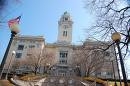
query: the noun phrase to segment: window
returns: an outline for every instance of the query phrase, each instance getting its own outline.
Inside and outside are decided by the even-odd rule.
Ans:
[[[37,44],[37,48],[38,48],[43,45]]]
[[[101,72],[97,72],[96,75],[101,75]]]
[[[65,36],[65,31],[63,31],[63,36]]]
[[[60,54],[60,58],[67,58],[68,54],[68,52],[66,51],[61,51]]]
[[[27,56],[31,56],[33,54],[27,54]]]
[[[29,45],[29,48],[35,48],[35,45]]]
[[[15,55],[16,58],[21,58],[22,57],[22,53],[16,53],[16,57]]]
[[[107,72],[108,77],[109,76],[112,76],[112,72]]]
[[[67,19],[69,18],[65,17],[65,21],[69,20]]]
[[[60,60],[59,63],[62,64],[67,64],[67,60]]]
[[[18,45],[18,50],[23,50],[24,49],[24,45]]]
[[[104,72],[100,73],[104,76],[106,76],[106,72]]]
[[[67,36],[67,31],[63,31],[63,36]]]
[[[31,40],[30,43],[35,43],[35,41],[33,40]]]
[[[25,42],[25,40],[21,40],[18,42]]]

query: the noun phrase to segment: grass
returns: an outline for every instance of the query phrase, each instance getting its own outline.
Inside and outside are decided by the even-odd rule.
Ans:
[[[94,77],[86,77],[83,79],[90,81],[95,81],[99,83],[105,84],[105,81]]]
[[[115,82],[115,81],[107,81],[96,78],[95,80],[95,77],[86,77],[83,79],[90,81],[94,81],[94,80],[99,83],[103,83],[101,84],[106,85],[108,84],[110,86],[114,86]],[[117,86],[120,86],[120,82],[118,81],[116,81],[116,82]],[[124,86],[124,83],[122,81],[122,86]],[[128,83],[128,86],[130,86],[130,83]]]
[[[14,86],[12,83],[7,80],[0,80],[0,86]]]

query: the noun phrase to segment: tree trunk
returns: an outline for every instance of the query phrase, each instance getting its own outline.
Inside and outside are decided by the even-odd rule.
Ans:
[[[38,67],[35,67],[34,73],[36,76],[37,72]]]
[[[86,77],[89,77],[90,75],[90,69],[88,69],[87,72]]]

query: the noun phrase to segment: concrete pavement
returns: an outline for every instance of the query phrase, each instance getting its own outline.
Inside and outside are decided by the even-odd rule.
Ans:
[[[11,78],[11,80],[15,85],[20,86],[41,86],[42,85],[42,81],[43,83],[46,78],[44,78],[38,81],[24,81],[16,79]]]
[[[44,78],[38,81],[24,81],[16,79],[11,78],[11,81],[17,85],[18,86],[89,86],[89,84],[87,84],[87,83],[80,80],[74,77],[60,77],[56,76],[52,77],[53,76],[45,78]]]

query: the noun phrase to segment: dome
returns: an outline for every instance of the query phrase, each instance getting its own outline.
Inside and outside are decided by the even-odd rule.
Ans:
[[[70,16],[70,15],[66,10],[63,15],[64,16]]]
[[[66,11],[65,11],[62,16],[61,15],[60,21],[72,21],[70,14]]]

